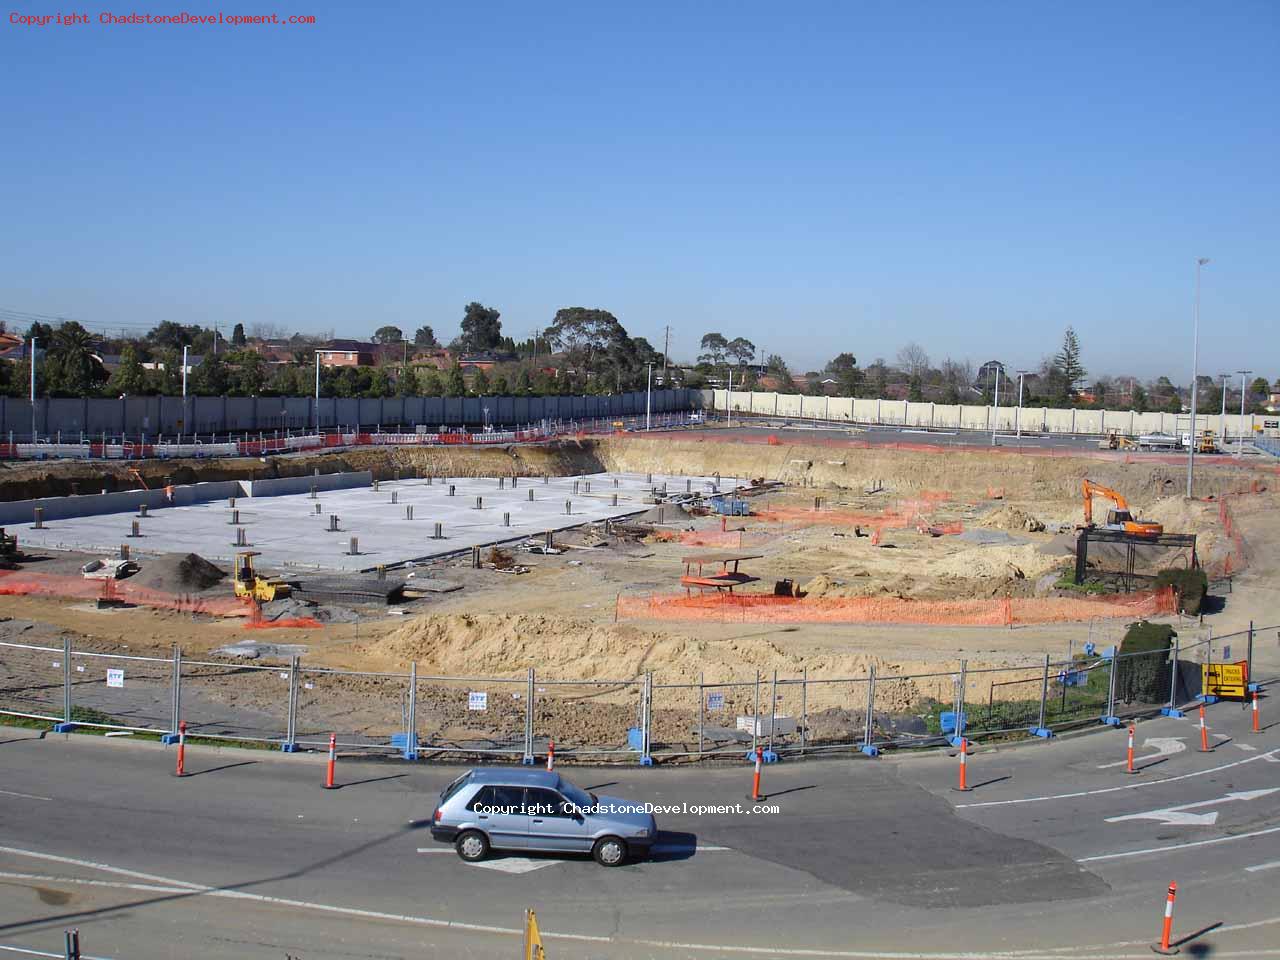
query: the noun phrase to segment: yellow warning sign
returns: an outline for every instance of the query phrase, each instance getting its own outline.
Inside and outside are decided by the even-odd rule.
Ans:
[[[1247,661],[1240,661],[1236,663],[1207,663],[1202,665],[1202,689],[1204,694],[1225,698],[1245,699],[1248,679]]]

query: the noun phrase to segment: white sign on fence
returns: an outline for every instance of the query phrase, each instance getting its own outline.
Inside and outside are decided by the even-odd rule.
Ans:
[[[106,680],[108,687],[121,688],[124,686],[124,669],[108,668]]]
[[[472,711],[487,711],[487,692],[473,691],[469,693],[468,709]]]
[[[724,694],[720,692],[714,692],[707,695],[707,710],[720,710],[724,708]]]

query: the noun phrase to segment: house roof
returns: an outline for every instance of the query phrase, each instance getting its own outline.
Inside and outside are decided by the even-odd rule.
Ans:
[[[374,353],[380,348],[378,344],[347,339],[334,339],[315,349],[321,352],[343,352]]]

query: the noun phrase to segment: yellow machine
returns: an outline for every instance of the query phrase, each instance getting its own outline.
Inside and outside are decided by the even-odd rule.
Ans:
[[[1199,436],[1196,446],[1196,452],[1202,454],[1214,454],[1219,452],[1214,431],[1210,429],[1205,429]]]
[[[252,559],[260,554],[256,551],[237,552],[235,563],[234,591],[237,597],[251,597],[259,602],[267,602],[288,596],[291,590],[290,584],[257,576]]]
[[[1105,438],[1099,441],[1098,445],[1100,449],[1135,449],[1139,446],[1135,441],[1115,430],[1110,430]]]
[[[1092,499],[1095,494],[1112,501],[1115,508],[1108,510],[1104,529],[1119,530],[1136,536],[1159,536],[1164,532],[1161,524],[1139,520],[1133,517],[1126,499],[1118,492],[1086,479],[1081,483],[1084,499],[1084,514],[1086,526],[1093,526],[1092,509]]]

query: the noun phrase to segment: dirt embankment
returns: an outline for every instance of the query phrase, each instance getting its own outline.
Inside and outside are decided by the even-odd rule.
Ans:
[[[955,448],[937,452],[811,444],[764,444],[721,441],[711,433],[678,438],[607,438],[594,442],[595,452],[606,470],[633,472],[655,471],[708,475],[718,471],[722,476],[759,477],[800,485],[860,490],[882,483],[889,495],[917,494],[923,491],[946,491],[955,499],[986,499],[992,490],[1001,489],[1007,498],[1018,500],[1079,500],[1082,479],[1088,478],[1115,489],[1139,505],[1179,493],[1185,481],[1185,470],[1179,466],[1141,461],[1127,464],[1121,459],[1097,459],[1086,456],[1047,456]],[[1220,495],[1245,490],[1260,476],[1255,468],[1215,463],[1196,471],[1198,496]]]

